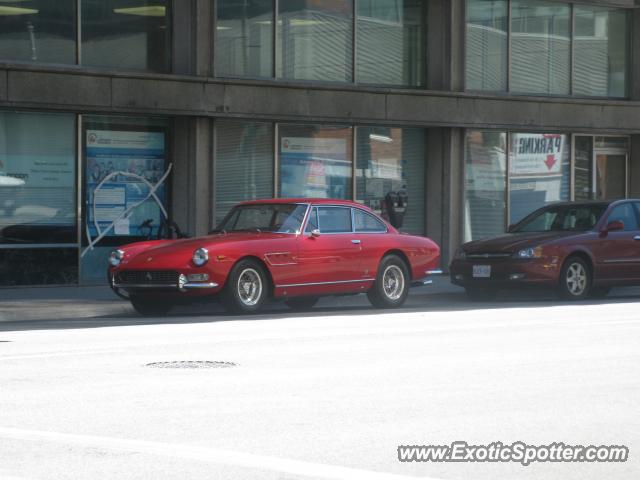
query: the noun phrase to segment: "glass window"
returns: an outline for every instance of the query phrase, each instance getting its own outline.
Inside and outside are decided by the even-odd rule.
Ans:
[[[85,170],[83,248],[81,264],[81,282],[104,282],[104,271],[109,253],[114,247],[132,242],[162,237],[166,232],[166,218],[162,210],[167,211],[168,195],[168,179],[162,180],[167,168],[167,148],[168,122],[164,119],[110,116],[84,116],[82,125],[83,161]],[[87,249],[88,242],[87,233],[94,240],[105,230],[107,235],[92,249]],[[158,202],[152,197],[148,198],[151,189],[147,183],[157,187],[155,192]],[[124,211],[130,211],[126,218],[121,218]]]
[[[626,164],[627,158],[626,154],[616,154],[602,153],[596,152],[596,190],[595,194],[597,199],[618,199],[626,197]]]
[[[356,232],[384,232],[388,229],[381,221],[377,219],[373,216],[359,209],[354,209],[354,213],[355,229]]]
[[[607,204],[592,204],[594,205],[576,206],[566,205],[549,207],[540,211],[535,212],[520,222],[511,232],[539,232],[562,231],[586,231],[594,228],[601,216],[607,208]]]
[[[634,209],[631,203],[625,203],[614,208],[607,219],[607,223],[610,223],[614,221],[621,221],[624,225],[624,231],[631,231],[639,229],[638,222]]]
[[[351,213],[351,209],[346,207],[318,207],[318,216],[319,228],[322,233],[343,233],[352,232]]]
[[[613,97],[626,97],[627,68],[629,57],[629,18],[627,10],[582,5],[576,4],[575,9],[574,62],[575,66],[574,83],[574,95]]]
[[[465,218],[465,241],[469,241],[498,235],[505,232],[506,204],[506,152],[507,134],[503,132],[481,131],[468,131],[466,136],[465,149],[465,202],[464,206]]]
[[[568,135],[556,134],[545,134],[515,133],[511,135],[509,158],[509,192],[510,224],[516,223],[535,209],[553,201],[569,200],[570,194],[570,144]]]
[[[593,198],[593,137],[591,136],[575,136],[575,164],[574,179],[575,185],[574,190],[575,200],[588,200]]]
[[[76,0],[28,0],[24,1],[8,0],[0,0],[0,59],[35,62],[45,62],[67,64],[74,64],[76,60]]]
[[[273,0],[252,0],[240,2],[236,0],[218,0],[215,47],[216,75],[223,76],[273,77]]]
[[[311,233],[313,230],[318,229],[318,217],[317,208],[313,207],[311,211],[307,223],[305,230],[305,233]]]
[[[424,63],[423,12],[421,0],[358,0],[356,25],[357,81],[361,83],[419,86],[423,84]]]
[[[0,251],[0,285],[19,285],[61,283],[76,283],[78,274],[78,241],[76,195],[76,137],[75,116],[70,114],[47,114],[0,112],[0,243],[3,247]],[[21,249],[12,249],[11,245],[18,245]]]
[[[278,138],[279,152],[279,196],[291,198],[327,198],[348,199],[352,198],[352,128],[346,127],[280,125]]]
[[[425,149],[425,130],[415,128],[364,127],[357,127],[356,199],[379,214],[397,228],[416,234],[424,234],[425,224]]]
[[[352,57],[353,21],[352,0],[343,0],[303,2],[297,0],[279,0],[277,31],[277,77],[286,79],[348,82],[352,82],[353,61]]]
[[[513,0],[512,5],[511,76],[511,91],[516,92],[552,95],[568,95],[570,91],[571,15],[571,6],[567,4],[537,0]]]
[[[81,7],[82,24],[81,29],[82,34],[81,65],[113,67],[120,69],[146,70],[163,72],[169,71],[170,59],[170,34],[171,26],[168,0],[82,0]]]
[[[506,91],[507,87],[508,49],[508,0],[467,0],[466,49],[466,88],[472,90]]]
[[[283,233],[299,233],[307,209],[307,205],[295,204],[260,204],[258,205],[245,205],[236,207],[232,211],[218,227],[216,230],[235,231],[263,231]]]
[[[221,220],[233,206],[242,201],[273,197],[274,180],[273,175],[273,125],[266,123],[258,123],[220,120],[215,122],[216,140],[216,160],[214,180],[215,184],[215,206],[216,224]]]

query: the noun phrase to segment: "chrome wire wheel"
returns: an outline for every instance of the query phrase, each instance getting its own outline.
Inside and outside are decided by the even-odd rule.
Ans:
[[[568,291],[571,295],[578,296],[582,295],[585,291],[587,287],[588,274],[585,268],[581,263],[575,262],[576,263],[571,263],[567,269],[565,279]]]
[[[398,300],[403,294],[405,281],[403,272],[397,265],[393,264],[387,267],[384,271],[382,279],[383,290],[385,295],[391,300]]]
[[[261,276],[254,268],[246,268],[239,274],[237,285],[237,293],[240,300],[245,306],[253,306],[257,304],[261,298],[263,287]]]

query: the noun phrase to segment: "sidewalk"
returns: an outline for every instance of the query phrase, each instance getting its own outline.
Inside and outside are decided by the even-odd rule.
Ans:
[[[71,286],[69,287],[40,287],[0,289],[0,322],[7,322],[36,320],[81,319],[100,318],[112,316],[137,316],[130,304],[116,296],[108,286],[93,286],[85,287]],[[416,307],[425,302],[424,296],[441,298],[458,297],[464,302],[463,290],[450,284],[448,275],[434,279],[433,285],[412,288],[407,304]],[[344,307],[369,306],[366,295],[340,297],[328,297],[320,300],[318,307]],[[173,312],[174,314],[209,311],[213,313],[222,313],[221,308],[216,304],[200,304],[192,306],[179,306]]]

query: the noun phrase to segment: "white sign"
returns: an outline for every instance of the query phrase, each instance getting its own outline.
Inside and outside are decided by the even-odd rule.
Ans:
[[[512,156],[510,160],[510,172],[512,177],[525,176],[558,175],[562,174],[562,162],[565,151],[566,136],[561,134],[514,134],[513,139]]]

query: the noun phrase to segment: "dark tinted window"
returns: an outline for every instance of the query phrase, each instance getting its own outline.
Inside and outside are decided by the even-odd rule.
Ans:
[[[356,232],[382,232],[386,231],[386,226],[380,221],[373,216],[363,211],[358,209],[354,209],[354,213],[355,229]]]
[[[596,205],[557,206],[551,207],[535,212],[516,225],[512,232],[539,232],[562,231],[586,231],[593,228],[607,207],[603,204],[594,204]]]
[[[311,233],[312,230],[318,229],[318,219],[317,208],[314,207],[311,211],[309,217],[305,231],[307,233]]]
[[[323,233],[346,233],[352,231],[351,218],[351,209],[346,207],[318,207],[318,218],[320,231]]]
[[[607,220],[608,223],[615,221],[619,221],[623,222],[625,231],[638,230],[638,223],[637,219],[636,214],[631,203],[627,203],[616,206],[612,211],[609,216]]]

